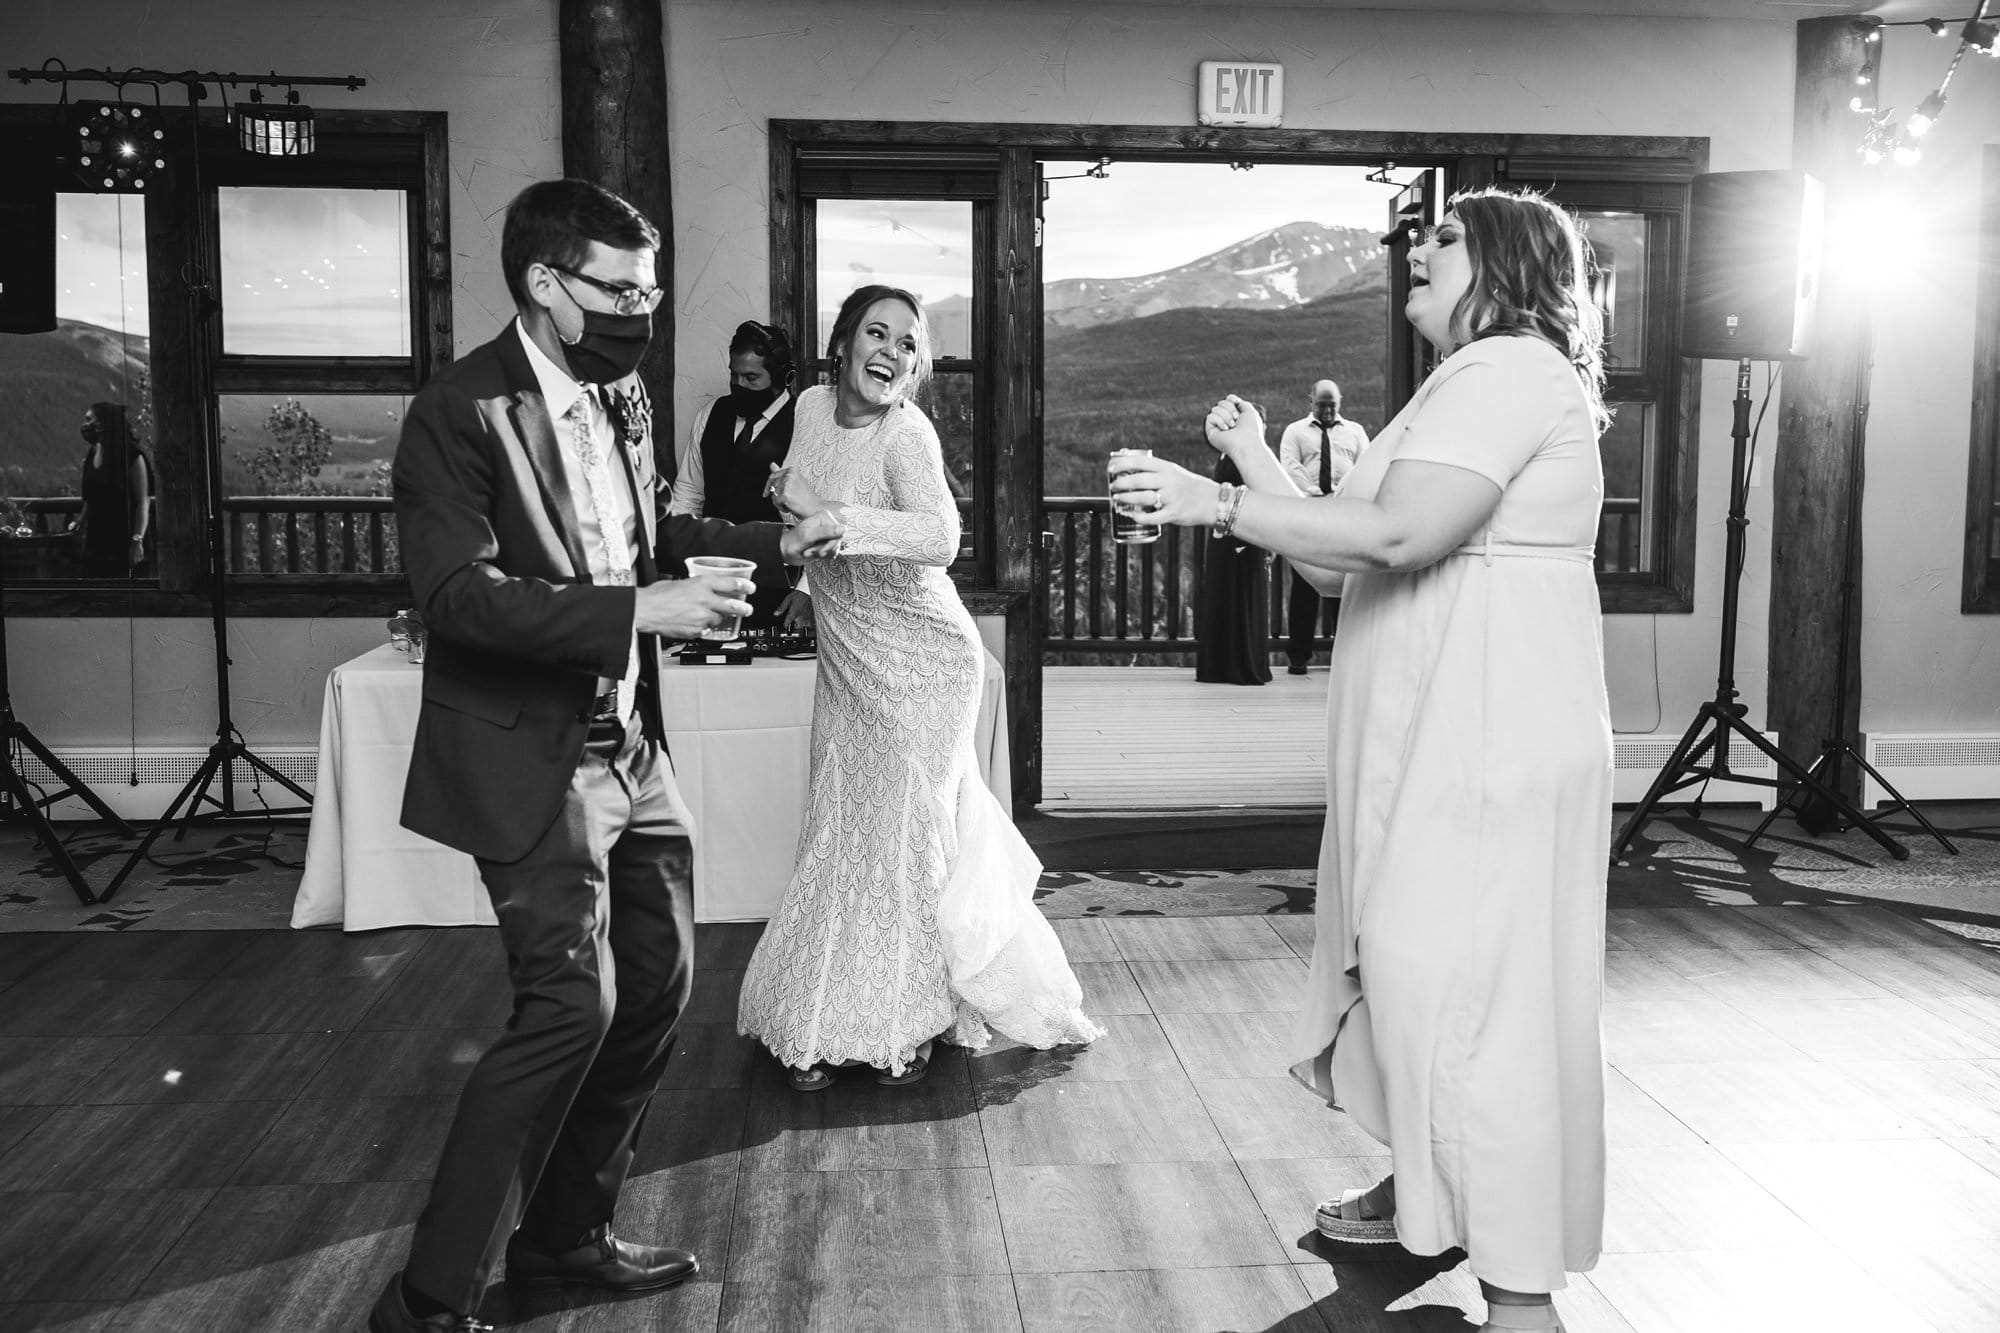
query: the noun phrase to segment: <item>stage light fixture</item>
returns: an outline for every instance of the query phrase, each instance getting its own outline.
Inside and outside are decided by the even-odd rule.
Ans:
[[[287,92],[287,105],[275,106],[264,103],[261,90],[253,87],[249,102],[238,103],[234,109],[239,126],[239,144],[245,151],[270,156],[300,156],[312,154],[317,146],[313,109],[301,104],[296,89]]]
[[[76,135],[68,156],[68,164],[75,179],[90,192],[141,193],[158,183],[168,166],[166,133],[159,108],[130,103],[91,101],[74,105],[70,123]]]

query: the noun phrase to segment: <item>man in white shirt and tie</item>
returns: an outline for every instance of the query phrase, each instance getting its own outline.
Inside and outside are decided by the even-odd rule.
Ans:
[[[1313,385],[1310,414],[1287,425],[1280,439],[1279,461],[1304,496],[1332,495],[1369,441],[1361,426],[1340,416],[1341,396],[1337,383],[1324,378]],[[1288,629],[1287,653],[1289,675],[1305,675],[1313,653],[1323,600],[1318,590],[1292,570],[1287,619]],[[1326,632],[1331,638],[1338,622],[1339,602],[1338,595],[1324,599]]]

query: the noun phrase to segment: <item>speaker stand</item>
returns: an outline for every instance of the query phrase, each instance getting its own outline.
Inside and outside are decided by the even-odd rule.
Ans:
[[[1722,625],[1716,698],[1703,704],[1667,762],[1614,840],[1609,857],[1616,864],[1661,799],[1672,792],[1716,780],[1794,790],[1803,789],[1862,829],[1897,860],[1907,859],[1908,850],[1852,804],[1746,723],[1733,680],[1739,583],[1744,562],[1748,478],[1746,464],[1749,425],[1751,361],[1739,359],[1732,425],[1732,471],[1723,580]],[[1728,746],[1733,733],[1774,762],[1781,776],[1774,778],[1731,771]],[[1700,818],[1701,803],[1692,806],[1696,818]]]
[[[46,814],[44,808],[74,794],[122,836],[131,836],[133,829],[48,749],[26,725],[17,720],[12,709],[7,657],[4,573],[0,573],[0,823],[26,823],[83,906],[99,903]],[[37,795],[21,772],[15,758],[20,747],[31,753],[60,783],[53,792]]]
[[[1838,792],[1842,787],[1842,765],[1850,760],[1891,798],[1876,810],[1875,819],[1906,811],[1948,854],[1957,855],[1959,850],[1864,757],[1847,738],[1846,705],[1849,689],[1850,654],[1848,648],[1857,598],[1861,515],[1861,447],[1867,367],[1872,366],[1872,329],[1864,335],[1861,376],[1864,392],[1857,394],[1856,421],[1847,438],[1848,457],[1841,599],[1836,637],[1837,655],[1835,681],[1827,728],[1818,755],[1808,771],[1823,787]],[[1815,836],[1842,831],[1850,826],[1838,809],[1822,803],[1801,787],[1794,787],[1780,799],[1744,842],[1746,847],[1754,846],[1778,815],[1791,810],[1799,826]]]

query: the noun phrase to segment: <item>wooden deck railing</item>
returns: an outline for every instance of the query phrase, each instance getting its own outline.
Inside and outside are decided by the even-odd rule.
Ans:
[[[1201,529],[1167,527],[1155,543],[1125,547],[1111,541],[1109,503],[1104,497],[1048,497],[1043,501],[1047,530],[1053,534],[1045,646],[1051,652],[1160,654],[1189,652],[1196,646],[1194,616],[1208,539]],[[1620,572],[1637,567],[1640,513],[1637,499],[1609,499],[1605,502],[1597,546],[1600,572]],[[1288,635],[1289,576],[1270,578],[1268,620],[1272,644],[1281,644]]]
[[[1108,500],[1100,497],[1047,497],[1044,502],[1046,527],[1055,537],[1049,560],[1047,648],[1054,652],[1160,654],[1189,652],[1195,647],[1195,610],[1207,540],[1201,530],[1168,527],[1156,543],[1128,547],[1111,542]],[[387,497],[333,496],[288,497],[234,496],[224,499],[228,568],[246,579],[325,575],[400,574],[402,569],[392,504]],[[1597,545],[1600,572],[1624,572],[1637,568],[1641,519],[1637,499],[1607,499]],[[37,535],[48,539],[66,530],[81,506],[76,496],[19,500]],[[1274,644],[1287,634],[1288,580],[1270,579],[1269,626]]]

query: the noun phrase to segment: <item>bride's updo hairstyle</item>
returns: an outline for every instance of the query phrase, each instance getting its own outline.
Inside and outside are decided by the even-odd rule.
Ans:
[[[856,289],[842,302],[828,338],[827,355],[832,364],[832,380],[837,386],[844,359],[864,315],[877,302],[884,299],[894,299],[907,306],[915,315],[916,362],[913,374],[904,387],[904,400],[913,400],[932,374],[932,338],[927,316],[917,298],[906,290],[881,284],[871,284]]]
[[[1602,320],[1590,293],[1591,253],[1574,218],[1566,210],[1533,191],[1483,189],[1455,195],[1446,207],[1460,219],[1472,279],[1452,315],[1453,333],[1467,342],[1490,337],[1532,335],[1548,341],[1567,356],[1583,384],[1599,431],[1610,422],[1603,401]]]

